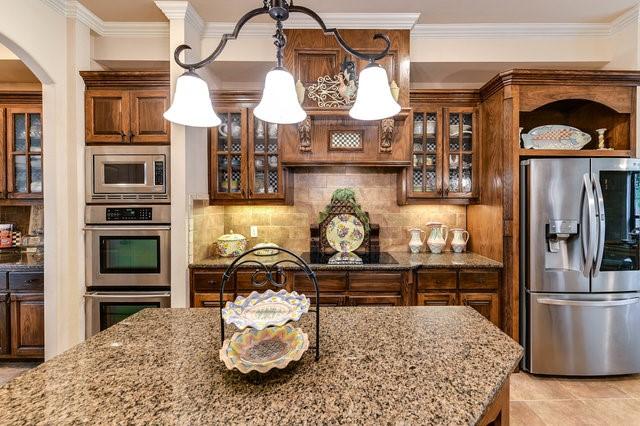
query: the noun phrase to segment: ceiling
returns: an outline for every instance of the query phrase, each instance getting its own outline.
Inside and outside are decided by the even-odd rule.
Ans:
[[[309,7],[320,13],[388,13],[393,12],[400,13],[421,12],[419,23],[443,24],[454,23],[596,23],[609,22],[637,4],[639,0],[466,0],[369,0],[365,1],[325,0],[301,0],[294,3],[298,5]],[[83,4],[104,21],[146,21],[155,22],[166,21],[165,17],[152,0],[79,0]],[[247,11],[261,6],[262,0],[191,0],[191,3],[206,22],[235,22]]]
[[[24,63],[19,60],[7,59],[0,59],[0,83],[39,83],[38,79]]]

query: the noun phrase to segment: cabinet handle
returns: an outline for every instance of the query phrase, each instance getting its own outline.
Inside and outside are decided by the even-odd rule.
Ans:
[[[129,138],[129,142],[132,143],[132,140],[135,135],[132,131],[130,131],[128,132]]]
[[[122,140],[120,141],[124,143],[125,141],[125,139],[127,135],[124,131],[121,131],[120,133]]]

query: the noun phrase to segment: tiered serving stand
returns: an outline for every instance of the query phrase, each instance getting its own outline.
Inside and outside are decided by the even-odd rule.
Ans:
[[[318,361],[320,357],[320,327],[319,304],[320,294],[316,274],[300,256],[284,248],[276,247],[272,249],[277,251],[277,255],[285,254],[289,257],[266,264],[251,255],[264,248],[255,248],[247,251],[233,261],[224,273],[220,289],[220,300],[223,300],[223,296],[226,285],[239,268],[256,267],[251,279],[251,284],[258,290],[270,286],[284,290],[287,280],[284,270],[285,265],[297,267],[304,272],[312,283],[315,291],[315,308],[307,311],[315,313],[315,346],[310,347],[315,350],[315,360]],[[269,333],[275,336],[281,332],[291,331],[291,322],[299,320],[300,314],[297,318],[293,317],[284,322],[262,323],[258,326],[247,325],[255,330],[264,330],[269,328]],[[225,329],[227,322],[223,316],[223,310],[233,305],[228,302],[225,307],[220,304],[220,323],[221,341],[223,345],[223,351],[231,344],[230,340],[226,340]],[[283,296],[290,298],[298,297],[296,293],[285,293],[281,290],[277,293],[273,293],[274,297]],[[255,304],[260,304],[260,298],[268,295],[264,293],[257,295],[252,294],[254,299],[258,299]],[[233,304],[242,303],[245,299],[238,299]],[[264,372],[260,368],[255,368],[254,370]],[[260,350],[268,350],[268,345]],[[224,360],[228,368],[232,367]],[[238,328],[246,328],[246,325]],[[252,309],[256,306],[252,304]],[[303,339],[307,339],[306,334]],[[242,333],[247,332],[243,329]]]

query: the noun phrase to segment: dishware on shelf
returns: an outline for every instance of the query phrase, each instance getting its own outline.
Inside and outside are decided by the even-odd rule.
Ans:
[[[233,139],[239,139],[241,135],[242,128],[240,124],[236,121],[232,121],[231,126],[231,135]],[[220,134],[224,137],[227,137],[228,135],[229,126],[228,123],[223,123],[219,126],[219,130]]]
[[[298,361],[309,347],[308,335],[300,329],[291,325],[286,325],[279,327],[272,327],[261,330],[249,329],[236,333],[230,338],[225,341],[219,353],[220,358],[229,370],[236,369],[245,374],[254,371],[265,373],[273,368],[284,369],[291,361]]]
[[[427,119],[427,135],[431,136],[435,135],[436,131],[436,121]]]
[[[423,133],[424,128],[423,125],[423,121],[421,118],[419,119],[414,120],[414,135],[419,136],[421,136]]]
[[[446,244],[448,233],[449,227],[439,222],[430,222],[426,225],[431,229],[427,240],[427,244],[429,248],[432,253],[437,254],[441,253]]]
[[[451,246],[454,253],[461,253],[465,251],[467,243],[469,239],[469,232],[461,228],[453,228],[449,231],[453,236],[451,240]]]
[[[409,246],[411,253],[416,254],[420,252],[424,244],[427,235],[425,231],[419,228],[413,228],[408,230],[411,236],[409,243]]]
[[[576,128],[563,125],[546,125],[537,127],[525,134],[521,135],[524,148],[529,149],[564,150],[580,150],[592,140],[590,135]]]
[[[459,156],[457,155],[451,155],[450,153],[449,158],[449,168],[452,169],[457,169],[459,164]]]
[[[273,243],[259,243],[254,246],[254,249],[258,248],[262,248],[262,250],[258,250],[254,252],[255,255],[260,256],[272,256],[277,254],[278,252],[277,248],[279,247],[277,244]]]
[[[350,252],[358,249],[364,240],[365,233],[363,224],[356,216],[349,214],[341,214],[335,216],[329,223],[326,228],[326,235],[327,241],[332,248],[339,252]]]
[[[254,162],[256,171],[257,170],[262,170],[264,167],[264,159],[262,158],[256,158]]]
[[[605,132],[608,130],[605,128],[599,128],[601,129],[596,129],[596,131],[598,135],[598,149],[601,150],[610,150],[613,148],[607,148],[605,144]]]
[[[451,125],[450,126],[450,136],[455,136],[453,137],[459,136],[459,134],[460,128],[458,124],[453,124]],[[463,125],[463,135],[466,134],[472,134],[472,126],[470,125],[465,125],[467,124]]]
[[[278,164],[278,157],[276,156],[270,156],[268,159],[268,163],[271,168],[277,168]]]
[[[277,124],[272,123],[268,123],[268,135],[270,139],[276,139],[278,135],[278,128]]]
[[[234,234],[232,229],[229,234],[225,234],[221,236],[217,240],[217,247],[218,255],[222,257],[235,257],[240,255],[246,250],[247,242],[246,238],[240,234]]]
[[[264,131],[264,124],[261,120],[257,119],[256,118],[255,127],[255,135],[256,139],[264,139],[265,132]]]
[[[222,317],[227,324],[232,324],[241,330],[249,327],[257,330],[261,330],[273,326],[281,326],[291,321],[298,321],[302,315],[308,312],[310,304],[309,299],[304,295],[294,291],[290,293],[283,289],[276,292],[269,289],[263,293],[259,293],[255,290],[247,297],[238,296],[233,302],[228,301],[222,311]]]

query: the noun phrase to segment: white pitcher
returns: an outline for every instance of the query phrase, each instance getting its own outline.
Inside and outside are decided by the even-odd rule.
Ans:
[[[419,228],[413,228],[409,230],[411,237],[408,245],[410,249],[411,253],[415,254],[420,253],[423,245],[426,238],[426,232]]]
[[[441,253],[446,244],[446,242],[448,235],[448,227],[438,222],[431,222],[426,225],[431,228],[429,236],[427,240],[427,244],[431,252],[437,254]]]
[[[451,242],[451,246],[454,253],[462,253],[466,248],[467,243],[469,239],[469,232],[461,228],[455,228],[450,231],[453,235]]]

